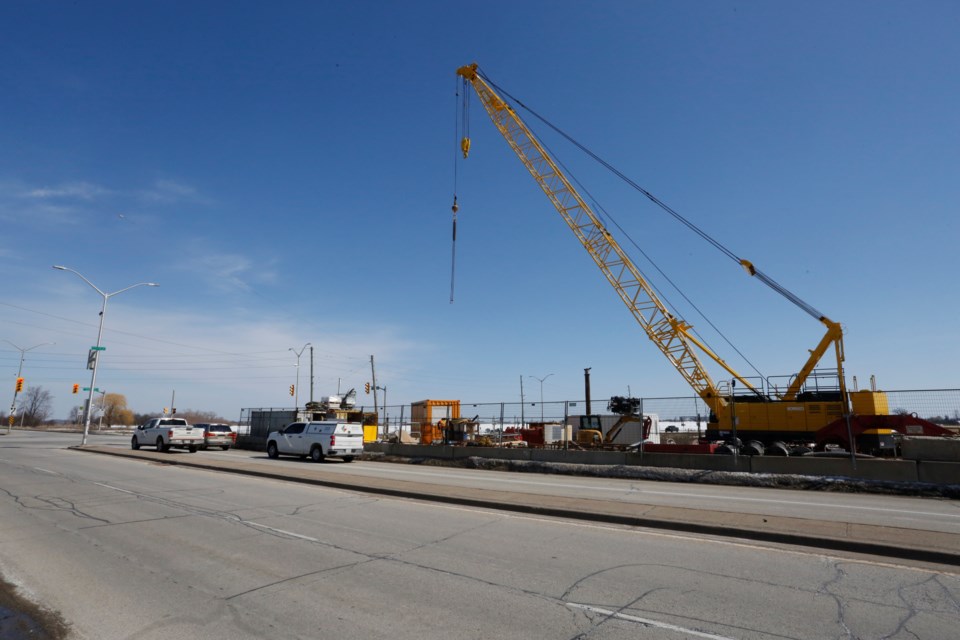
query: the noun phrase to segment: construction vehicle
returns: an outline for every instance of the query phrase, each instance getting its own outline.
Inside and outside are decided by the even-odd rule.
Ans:
[[[612,413],[620,416],[614,424],[604,434],[600,415],[588,415],[580,416],[580,425],[576,433],[575,442],[578,446],[586,448],[619,449],[636,448],[649,437],[656,416],[641,414],[641,401],[636,398],[613,396],[608,401],[607,409]],[[618,442],[618,437],[625,432],[625,426],[637,424],[640,430],[633,438],[629,438],[630,442]]]
[[[841,325],[815,309],[755,267],[749,260],[739,258],[636,184],[632,185],[740,264],[749,275],[759,279],[819,321],[827,330],[798,372],[781,384],[764,378],[751,380],[739,373],[694,334],[692,325],[672,313],[542,144],[476,63],[458,68],[457,75],[474,90],[490,118],[647,335],[710,409],[706,438],[730,441],[735,448],[743,440],[751,443],[752,452],[788,455],[792,446],[813,443],[820,449],[835,445],[878,453],[889,453],[894,444],[894,432],[916,435],[947,435],[949,431],[915,416],[890,415],[886,395],[876,390],[848,392],[845,385],[843,334]],[[700,360],[703,356],[731,376],[728,389],[723,393]],[[829,351],[835,357],[835,366],[822,369],[817,367]],[[464,159],[470,151],[470,137],[464,137],[460,144]],[[630,183],[628,179],[601,160],[602,164]],[[465,88],[462,99],[467,100],[470,92]],[[458,208],[454,195],[454,217]]]

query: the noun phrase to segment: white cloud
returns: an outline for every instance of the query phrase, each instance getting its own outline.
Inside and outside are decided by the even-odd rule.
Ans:
[[[208,205],[213,203],[212,199],[202,194],[194,187],[177,181],[165,179],[159,179],[154,182],[152,188],[137,192],[137,196],[142,200],[149,203],[166,204],[185,202]]]
[[[21,194],[24,197],[34,199],[77,199],[89,201],[114,193],[110,190],[88,182],[81,181],[64,183],[53,187],[32,188]]]
[[[198,276],[212,289],[225,292],[238,291],[248,292],[252,290],[254,285],[268,284],[276,280],[277,275],[271,260],[268,264],[254,264],[248,256],[232,253],[215,251],[205,245],[204,241],[194,239],[179,264],[181,268]]]
[[[317,396],[336,392],[338,381],[346,388],[360,388],[369,375],[369,353],[377,353],[378,363],[388,370],[391,362],[409,362],[413,354],[423,350],[389,326],[372,327],[333,321],[264,312],[253,317],[158,308],[146,289],[113,299],[105,321],[103,344],[107,347],[98,374],[98,387],[126,395],[131,407],[140,412],[155,412],[167,405],[175,388],[178,407],[215,411],[233,420],[242,408],[253,406],[285,406],[291,402],[286,390],[296,380],[296,357],[288,350],[310,341],[314,346],[314,371]],[[65,417],[77,399],[68,392],[71,383],[89,380],[90,372],[84,368],[87,351],[97,335],[99,302],[83,283],[65,280],[41,299],[18,301],[17,306],[6,306],[0,322],[8,338],[18,344],[57,343],[56,347],[36,351],[27,364],[31,382],[54,391],[56,417]],[[299,379],[302,399],[309,388],[310,351],[303,354]]]

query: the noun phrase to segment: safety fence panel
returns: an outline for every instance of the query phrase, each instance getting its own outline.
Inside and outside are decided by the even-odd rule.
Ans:
[[[890,414],[910,414],[944,426],[953,427],[960,426],[960,389],[940,389],[936,390],[914,390],[886,391],[889,410]]]

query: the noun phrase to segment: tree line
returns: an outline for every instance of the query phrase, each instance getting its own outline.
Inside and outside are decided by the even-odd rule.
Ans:
[[[91,418],[91,425],[123,425],[130,426],[143,424],[157,414],[135,412],[128,407],[125,395],[116,393],[107,393],[102,396],[95,396]],[[51,417],[53,413],[53,394],[43,386],[32,386],[17,397],[17,410],[14,424],[18,426],[38,427],[52,422]],[[189,409],[177,412],[176,417],[185,419],[190,423],[228,423],[229,421],[219,416],[215,412]],[[83,407],[73,407],[68,418],[69,423],[83,424]],[[0,412],[0,421],[4,427],[8,424],[9,414],[5,412]]]

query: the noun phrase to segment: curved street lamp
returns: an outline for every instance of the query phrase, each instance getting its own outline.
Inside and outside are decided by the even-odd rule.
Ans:
[[[555,374],[551,373],[541,378],[534,376],[527,376],[529,377],[538,380],[540,384],[540,396],[541,418],[541,426],[544,422],[543,403],[543,381]]]
[[[21,356],[18,370],[17,379],[21,378],[25,353],[41,346],[54,345],[57,343],[52,342],[42,343],[25,349],[20,347],[8,340],[3,340],[21,352]],[[16,403],[19,391],[15,386],[15,393],[13,397],[9,414],[10,418],[7,431],[8,435],[12,426],[13,418],[16,408]]]
[[[298,351],[294,348],[287,349],[294,352],[297,357],[296,372],[296,384],[294,388],[295,400],[295,407],[299,410],[298,394],[299,392],[299,377],[300,357],[307,347],[312,345],[308,342]]]
[[[81,274],[73,269],[53,264],[53,269],[72,272],[93,288],[103,299],[98,332],[97,344],[94,350],[92,372],[89,393],[84,413],[84,431],[81,446],[86,444],[89,431],[95,384],[101,344],[105,313],[108,300],[112,297],[129,290],[141,286],[147,286],[156,287],[160,284],[149,282],[144,282],[131,285],[123,289],[110,293],[105,292],[98,288],[89,280]]]

